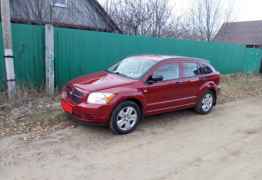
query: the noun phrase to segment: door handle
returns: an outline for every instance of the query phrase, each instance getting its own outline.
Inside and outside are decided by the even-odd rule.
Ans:
[[[186,83],[183,81],[179,81],[174,84],[181,85]]]

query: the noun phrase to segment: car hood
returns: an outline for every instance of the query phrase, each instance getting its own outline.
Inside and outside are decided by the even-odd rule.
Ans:
[[[136,80],[126,78],[119,75],[113,74],[103,71],[104,72],[100,72],[92,74],[85,76],[80,77],[71,81],[70,84],[75,87],[80,89],[86,92],[90,92],[99,91],[112,88],[125,86],[135,82]]]

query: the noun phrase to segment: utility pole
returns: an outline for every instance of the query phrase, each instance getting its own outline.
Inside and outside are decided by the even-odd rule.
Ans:
[[[52,23],[53,17],[52,18],[53,12],[53,3],[50,4],[50,9],[49,24],[46,24],[45,27],[45,75],[46,73],[45,79],[46,93],[47,91],[48,95],[53,96],[55,91],[55,73],[54,68],[55,70],[54,57],[54,27]]]
[[[14,98],[16,94],[16,83],[14,67],[14,60],[12,42],[11,22],[10,4],[9,0],[0,0],[1,2],[1,12],[2,28],[3,36],[4,48],[4,52],[5,68],[7,84],[8,96],[10,98]]]
[[[46,83],[46,91],[48,94],[49,95],[54,95],[55,87],[54,80],[55,82],[54,69],[54,29],[53,25],[49,24],[48,24],[46,25],[45,26],[45,62],[46,80],[45,85]]]

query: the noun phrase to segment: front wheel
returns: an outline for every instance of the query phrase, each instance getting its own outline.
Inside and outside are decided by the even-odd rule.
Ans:
[[[117,106],[114,110],[111,117],[110,123],[110,127],[113,133],[116,134],[126,134],[130,133],[135,130],[136,127],[138,123],[142,118],[142,113],[140,107],[134,102],[130,101],[126,101]]]
[[[215,103],[215,96],[213,92],[211,91],[207,91],[200,99],[195,109],[196,111],[197,112],[201,114],[207,114],[212,111],[213,108]]]

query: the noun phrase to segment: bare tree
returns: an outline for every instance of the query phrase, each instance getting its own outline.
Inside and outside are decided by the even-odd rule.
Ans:
[[[149,5],[150,5],[152,12],[153,19],[152,17],[152,20],[151,18],[153,27],[152,28],[152,35],[155,37],[160,37],[166,29],[171,28],[171,25],[173,22],[171,17],[173,8],[172,10],[169,6],[168,1],[169,0],[152,0]]]
[[[145,0],[131,0],[133,1],[127,0],[108,0],[107,3],[107,11],[112,17],[116,22],[123,32],[127,34],[139,35],[143,34],[147,34],[148,31],[151,25],[147,23],[150,19],[152,16],[150,10],[150,8]]]
[[[233,10],[233,6],[230,6],[226,7],[225,5],[225,1],[223,0],[197,0],[195,5],[193,7],[189,16],[188,27],[189,28],[192,35],[192,36],[199,37],[199,39],[203,40],[212,41],[219,29],[223,23],[230,20]]]
[[[171,6],[168,5],[169,0],[111,0],[107,0],[105,4],[105,8],[124,33],[128,34],[137,35],[147,35],[157,37],[164,36],[170,32],[170,28],[173,28],[176,23],[174,23],[175,18],[172,18],[172,14],[173,10]]]
[[[155,37],[173,37],[179,39],[205,40],[210,41],[214,40],[215,35],[223,23],[228,21],[231,19],[233,10],[233,2],[229,6],[229,2],[225,0],[195,0],[192,7],[188,13],[178,17],[174,11],[174,6],[169,4],[170,0],[106,0],[105,7],[107,11],[113,18],[124,33],[138,35],[147,35]]]

